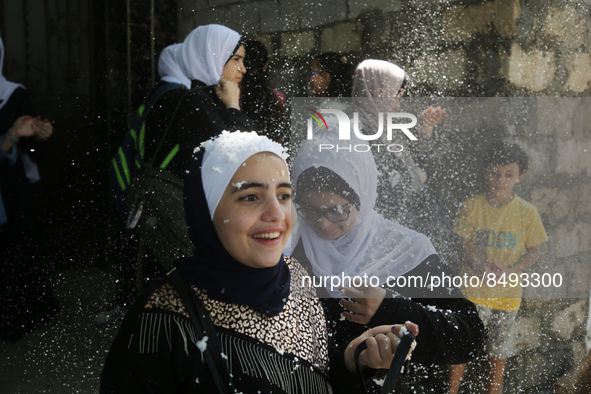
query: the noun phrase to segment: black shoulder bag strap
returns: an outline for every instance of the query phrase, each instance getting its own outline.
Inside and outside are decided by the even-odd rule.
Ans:
[[[208,312],[190,287],[185,279],[176,268],[167,273],[167,277],[179,294],[194,326],[197,339],[200,340],[207,336],[206,344],[207,344],[204,354],[211,373],[219,393],[234,393],[235,391],[228,367],[226,363],[222,358],[222,351],[215,327],[209,316]]]
[[[206,88],[202,86],[186,90],[179,100],[171,116],[164,133],[163,133],[161,138],[153,155],[152,160],[150,160],[150,165],[153,165],[157,155],[161,148],[169,132],[178,112],[181,105],[185,98],[191,93]]]
[[[399,374],[410,350],[412,343],[415,339],[415,336],[408,331],[401,339],[393,358],[381,391],[382,394],[391,393],[396,383]],[[363,378],[363,374],[359,365],[359,354],[368,347],[365,341],[360,344],[357,347],[354,354],[355,365],[356,365],[358,374]],[[367,389],[364,390],[367,394]]]

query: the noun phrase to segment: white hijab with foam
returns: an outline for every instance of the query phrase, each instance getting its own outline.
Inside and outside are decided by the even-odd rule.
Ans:
[[[286,160],[288,156],[284,147],[264,136],[260,136],[255,132],[233,132],[223,131],[220,135],[201,144],[205,151],[201,168],[203,186],[210,214],[212,220],[216,208],[227,186],[238,169],[250,156],[262,152],[270,152],[280,157],[288,168]]]
[[[7,80],[3,74],[3,67],[5,56],[5,52],[3,42],[0,36],[0,109],[5,105],[12,94],[18,87],[24,88],[24,86],[20,84],[12,82]]]
[[[162,81],[181,84],[188,88],[191,88],[191,80],[182,72],[179,61],[182,44],[174,44],[166,47],[161,52],[158,62],[158,72]]]
[[[325,167],[340,176],[359,196],[360,206],[357,222],[351,230],[337,240],[326,240],[319,237],[303,219],[299,218],[293,242],[297,243],[298,237],[303,244],[305,253],[312,266],[314,274],[320,277],[345,275],[350,277],[367,275],[379,278],[380,285],[386,283],[389,276],[398,276],[408,272],[417,266],[430,255],[436,254],[435,248],[426,236],[384,218],[374,210],[377,194],[378,173],[372,152],[359,152],[343,150],[326,150],[319,152],[319,144],[323,143],[336,145],[340,142],[334,138],[337,133],[326,133],[324,138],[303,142],[294,161],[294,181],[296,185],[298,177],[307,169],[313,167]],[[343,296],[337,289],[327,288],[332,297],[339,298]],[[351,145],[355,145],[355,141],[351,140]],[[304,191],[295,190],[298,194]]]
[[[184,41],[180,50],[180,57],[179,62],[183,74],[191,80],[197,80],[202,82],[208,86],[212,86],[217,84],[221,77],[224,66],[233,54],[240,39],[241,35],[235,31],[222,25],[213,24],[198,27],[189,34]]]

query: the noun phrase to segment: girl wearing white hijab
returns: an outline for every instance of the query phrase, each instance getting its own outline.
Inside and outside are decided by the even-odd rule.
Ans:
[[[8,101],[8,100],[14,92],[19,87],[24,89],[24,86],[20,84],[12,82],[7,80],[2,71],[4,62],[5,54],[3,42],[0,37],[0,110]]]
[[[185,203],[189,232],[195,247],[194,256],[178,259],[174,266],[191,285],[191,290],[208,311],[220,342],[221,354],[212,354],[228,366],[232,382],[232,392],[257,393],[332,393],[329,376],[335,376],[333,383],[345,392],[359,387],[351,368],[353,352],[359,343],[371,336],[373,344],[361,356],[365,365],[383,368],[388,366],[393,355],[393,346],[383,347],[400,337],[401,327],[389,325],[366,331],[345,348],[337,349],[329,364],[329,337],[322,307],[312,291],[298,286],[305,271],[299,263],[281,253],[291,231],[291,187],[284,149],[278,144],[253,132],[225,132],[200,146],[185,182]],[[101,393],[184,392],[217,392],[204,353],[210,349],[210,341],[194,329],[175,288],[160,281],[151,286],[126,317],[108,356],[101,378]]]
[[[323,301],[330,325],[336,326],[334,338],[338,344],[346,343],[369,327],[391,322],[413,321],[418,327],[417,345],[411,360],[423,363],[453,363],[463,359],[473,359],[482,339],[482,324],[473,304],[464,298],[457,288],[434,288],[430,289],[390,287],[389,278],[420,276],[424,279],[444,272],[435,249],[427,237],[384,218],[374,210],[378,174],[372,153],[343,150],[319,150],[320,144],[337,144],[336,135],[326,132],[322,138],[303,142],[293,163],[296,191],[295,200],[299,218],[293,242],[296,246],[293,254],[317,279],[317,285],[325,285]],[[342,278],[368,278],[365,283],[351,284]]]
[[[182,180],[186,177],[189,164],[196,148],[203,142],[225,130],[256,130],[254,122],[247,116],[241,112],[238,104],[239,92],[238,85],[245,71],[243,60],[245,54],[240,34],[222,25],[212,24],[197,27],[185,39],[182,43],[165,48],[159,60],[159,68],[162,78],[149,100],[157,100],[156,105],[151,105],[149,112],[145,119],[144,159],[148,162],[152,161],[158,165],[167,160],[170,153],[175,154],[165,168]],[[132,265],[127,263],[127,257],[123,257],[117,295],[111,303],[112,307],[97,316],[97,321],[103,322],[126,306],[133,289],[133,271],[129,269]],[[134,256],[135,252],[131,251],[123,256]],[[179,84],[176,88],[169,88],[171,84]],[[163,140],[163,132],[167,134]],[[134,242],[126,242],[127,246]]]
[[[181,84],[186,88],[191,88],[191,81],[182,71],[179,63],[180,51],[182,47],[182,44],[173,44],[165,47],[162,51],[158,61],[158,72],[162,81],[169,83],[174,83]]]
[[[35,142],[43,142],[52,135],[53,127],[49,121],[32,117],[33,111],[29,96],[25,87],[21,84],[13,82],[7,80],[3,73],[3,68],[5,56],[3,41],[0,36],[0,137],[1,141],[0,162],[8,160],[13,166],[17,160],[16,146],[21,137],[28,141],[31,139],[25,137],[34,137]],[[21,156],[24,154],[35,156],[28,147],[25,147],[26,143],[22,143]],[[33,165],[30,158],[24,160],[26,160]],[[43,146],[37,147],[43,151]]]
[[[359,64],[355,72],[352,95],[360,100],[355,100],[355,109],[359,112],[360,122],[371,133],[378,129],[378,113],[396,112],[400,111],[400,98],[406,93],[406,74],[403,69],[392,63],[382,60],[368,59]],[[409,149],[405,149],[396,155],[397,163],[390,166],[388,170],[380,168],[380,172],[388,174],[390,183],[396,189],[398,201],[410,198],[411,194],[420,192],[426,179],[426,174],[415,162]],[[422,140],[431,140],[433,127],[447,117],[447,113],[439,107],[435,108],[430,107],[418,118],[419,134]],[[383,141],[392,144],[397,144],[408,147],[408,140],[404,139],[401,133],[394,133],[392,141]],[[428,144],[427,149],[432,148]],[[377,163],[379,168],[381,163]]]
[[[410,141],[401,133],[393,133],[391,141],[380,141],[389,144],[399,144],[405,148],[396,154],[382,153],[376,155],[376,163],[380,175],[378,185],[378,199],[376,203],[376,210],[388,218],[427,235],[432,241],[449,264],[456,258],[455,248],[460,246],[454,239],[449,215],[443,208],[437,196],[426,183],[428,174],[416,163],[415,156],[425,155],[433,149],[435,140],[432,136],[434,127],[449,116],[441,107],[428,107],[418,117],[418,141]],[[356,69],[353,85],[354,110],[358,112],[362,129],[367,134],[373,134],[378,128],[378,113],[401,112],[401,98],[406,94],[408,77],[403,69],[392,63],[384,60],[369,59],[360,63]]]
[[[146,158],[151,159],[154,155],[163,131],[167,129],[171,114],[176,113],[168,135],[155,158],[156,163],[162,162],[168,153],[178,144],[180,149],[167,168],[183,180],[194,150],[201,143],[218,134],[223,130],[255,130],[257,127],[251,119],[240,111],[239,100],[239,84],[245,71],[243,62],[245,51],[241,35],[233,30],[218,24],[198,26],[185,39],[180,45],[169,49],[176,54],[172,64],[175,70],[164,79],[173,78],[177,82],[189,84],[188,88],[192,89],[188,96],[184,90],[176,90],[164,93],[158,101],[159,105],[151,111],[146,120]]]
[[[309,201],[311,192],[326,192],[332,190],[338,193],[328,193],[333,201],[336,195],[356,196],[345,199],[352,203],[350,216],[355,216],[356,220],[345,221],[349,226],[348,230],[337,234],[325,220],[303,221],[298,228],[298,233],[314,272],[318,276],[345,274],[351,276],[370,272],[381,279],[379,284],[385,284],[388,276],[398,276],[412,270],[431,255],[436,255],[435,249],[427,237],[385,219],[374,210],[377,194],[377,171],[372,152],[338,151],[333,150],[317,153],[318,143],[331,143],[324,140],[304,142],[294,163],[294,172],[298,202]],[[342,295],[339,289],[328,288],[329,295],[339,299]],[[302,207],[306,215],[308,208]],[[312,205],[311,212],[317,207]]]
[[[113,266],[115,278],[115,295],[106,308],[95,316],[95,323],[103,324],[114,318],[124,314],[135,295],[136,285],[135,281],[137,274],[134,262],[137,258],[138,251],[137,240],[137,234],[132,233],[121,226],[119,235],[115,238],[121,243],[115,246],[118,253],[117,264]],[[146,110],[150,114],[152,110],[160,112],[159,107],[165,101],[169,103],[172,98],[179,99],[179,95],[191,87],[191,81],[182,71],[179,63],[181,44],[175,44],[165,47],[158,58],[158,71],[160,80],[137,112],[127,115],[135,130],[141,130]],[[161,119],[165,115],[160,113],[155,117]],[[118,182],[111,177],[110,182]]]
[[[27,91],[24,86],[7,80],[3,73],[5,54],[3,42],[0,37],[0,191],[6,217],[6,222],[0,225],[0,248],[2,255],[0,262],[1,277],[0,285],[3,290],[0,296],[0,337],[16,340],[28,332],[47,324],[56,313],[59,307],[58,303],[51,293],[47,269],[43,258],[41,240],[41,230],[37,221],[31,183],[40,179],[36,164],[47,158],[48,150],[45,140],[52,135],[53,129],[51,122],[36,117]]]

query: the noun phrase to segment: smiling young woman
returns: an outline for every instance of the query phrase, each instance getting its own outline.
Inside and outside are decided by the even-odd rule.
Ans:
[[[388,368],[404,330],[401,325],[374,327],[338,349],[329,346],[329,330],[322,307],[313,289],[300,287],[305,270],[297,261],[283,254],[291,229],[291,186],[285,152],[280,145],[255,132],[225,132],[202,145],[190,167],[185,182],[185,208],[190,237],[195,247],[193,255],[176,260],[175,267],[191,286],[191,290],[208,313],[220,343],[221,353],[211,354],[228,367],[236,392],[313,393],[331,393],[333,387],[340,392],[359,392],[363,383],[357,377],[353,353],[358,344],[367,339],[367,349],[360,353],[359,362],[360,367]],[[125,319],[110,351],[101,378],[101,393],[180,392],[216,392],[211,366],[206,361],[210,338],[201,337],[194,327],[176,287],[159,280],[141,296]],[[416,333],[415,325],[408,325],[407,329]]]
[[[255,268],[263,268],[275,266],[279,260],[291,233],[291,184],[289,180],[288,171],[283,159],[272,153],[262,152],[249,157],[239,168],[226,188],[213,216],[213,223],[223,245],[230,255],[245,265]]]

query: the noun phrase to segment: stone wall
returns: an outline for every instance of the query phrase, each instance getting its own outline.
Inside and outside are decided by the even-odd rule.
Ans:
[[[310,53],[336,51],[349,55],[353,61],[375,56],[401,65],[413,79],[415,95],[451,97],[536,97],[553,98],[557,101],[535,101],[532,117],[512,124],[478,124],[456,128],[443,126],[439,132],[442,142],[430,161],[431,179],[452,211],[461,200],[473,192],[478,183],[473,175],[475,161],[488,141],[498,139],[517,141],[525,148],[531,158],[531,168],[517,192],[538,207],[550,239],[536,268],[563,274],[564,284],[550,297],[533,289],[527,289],[518,320],[517,355],[508,361],[504,392],[550,393],[554,382],[585,358],[591,249],[591,98],[591,1],[550,0],[438,1],[369,0],[362,2],[343,0],[304,1],[300,0],[179,0],[179,38],[200,24],[221,23],[265,43],[272,56],[272,83],[290,97],[306,96],[305,79]]]
[[[589,24],[589,11],[591,4],[588,0],[572,1],[565,0],[531,1],[507,0],[429,1],[376,0],[360,2],[349,0],[334,0],[318,2],[279,0],[265,1],[208,0],[179,0],[179,36],[183,37],[198,24],[221,23],[264,42],[274,55],[277,73],[288,75],[277,85],[300,96],[303,83],[290,81],[291,77],[302,77],[300,67],[302,58],[313,52],[335,51],[352,54],[359,58],[382,57],[401,65],[425,91],[452,96],[519,96],[542,95],[557,96],[588,95],[591,84],[591,66]]]

